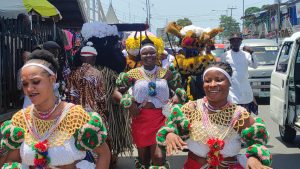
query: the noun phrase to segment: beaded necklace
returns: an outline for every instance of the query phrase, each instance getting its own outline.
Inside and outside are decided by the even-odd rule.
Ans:
[[[225,105],[218,109],[215,108],[207,102],[204,102],[205,107],[210,111],[217,113],[219,113],[223,110],[230,105],[230,102],[227,102]]]
[[[224,139],[233,128],[235,124],[239,118],[241,114],[241,112],[234,113],[229,125],[224,129],[223,130],[219,136],[215,134],[214,129],[215,129],[210,120],[208,110],[209,110],[205,104],[205,101],[199,101],[198,108],[199,106],[202,113],[202,123],[207,134],[209,138],[208,139],[206,143],[209,148],[206,159],[209,166],[217,167],[218,166],[223,162],[224,158],[222,154],[221,155],[221,150],[223,150],[225,143]],[[221,113],[223,112],[218,112]]]
[[[45,120],[49,118],[55,111],[58,106],[59,104],[60,106],[61,100],[62,99],[57,99],[55,102],[55,104],[53,108],[45,112],[39,111],[37,110],[35,106],[34,105],[33,111],[38,113],[41,119]]]
[[[148,81],[149,81],[148,86],[148,95],[151,96],[156,96],[157,94],[156,88],[156,84],[157,72],[158,68],[156,65],[153,70],[149,71],[147,70],[142,66],[140,70],[141,75]],[[153,75],[153,78],[149,77],[152,75]],[[148,75],[146,74],[150,74],[150,76]]]
[[[23,115],[27,126],[30,133],[37,141],[42,142],[49,138],[49,137],[55,130],[59,125],[60,123],[64,118],[67,114],[69,110],[69,109],[74,105],[70,103],[68,104],[67,104],[65,108],[64,108],[62,113],[54,120],[54,123],[49,130],[47,130],[45,134],[43,136],[39,135],[39,134],[36,127],[36,121],[34,116],[33,111],[34,106],[32,105],[30,110],[30,117],[27,116],[26,117],[25,111],[23,111]],[[31,122],[30,118],[31,117],[32,121],[33,122]]]

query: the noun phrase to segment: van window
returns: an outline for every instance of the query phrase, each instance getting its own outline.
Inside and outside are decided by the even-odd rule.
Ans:
[[[291,48],[293,43],[291,42],[287,42],[289,43],[286,43],[282,46],[279,57],[278,62],[276,68],[276,70],[277,72],[286,73],[287,69],[290,56]]]
[[[253,50],[256,57],[259,65],[274,65],[277,57],[278,51],[278,47],[276,46],[261,46],[255,47],[255,46],[250,48]]]

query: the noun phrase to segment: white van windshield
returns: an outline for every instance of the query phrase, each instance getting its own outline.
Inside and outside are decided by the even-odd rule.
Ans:
[[[254,53],[257,58],[259,66],[260,65],[274,65],[275,63],[278,52],[278,47],[276,46],[265,46],[261,47],[251,47],[254,52]]]

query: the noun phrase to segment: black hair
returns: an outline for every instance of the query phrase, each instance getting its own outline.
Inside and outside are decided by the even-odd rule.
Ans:
[[[210,68],[211,67],[216,67],[220,68],[224,70],[225,70],[231,77],[233,72],[232,68],[229,63],[225,62],[211,62],[206,69]]]
[[[148,38],[147,38],[143,40],[142,39],[141,46],[149,45],[149,44],[154,46],[154,42],[152,41]]]
[[[83,62],[82,63],[80,52],[81,54],[81,50],[83,46],[82,45],[79,49],[79,50],[76,51],[74,55],[73,55],[68,59],[69,65],[71,70],[74,70],[81,66],[82,66]]]
[[[50,68],[48,69],[50,69],[56,73],[58,71],[59,67],[58,61],[55,58],[53,54],[48,51],[43,49],[41,50],[37,50],[39,49],[35,50],[30,54],[30,55],[27,62],[31,62],[31,60],[35,60],[36,59],[45,61],[49,63],[51,65],[44,65]]]
[[[108,37],[101,38],[93,37],[88,39],[88,41],[90,41],[95,45],[93,45],[97,52],[98,53],[96,59],[95,66],[102,66],[107,67],[117,72],[118,73],[123,72],[126,66],[126,59],[123,54],[121,48],[118,36],[106,36]]]
[[[28,18],[28,16],[24,13],[20,13],[19,15],[18,13],[17,20],[18,20],[22,21]]]

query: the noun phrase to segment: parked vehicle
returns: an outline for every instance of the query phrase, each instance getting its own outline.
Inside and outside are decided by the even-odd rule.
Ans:
[[[271,117],[279,126],[280,135],[283,141],[287,142],[291,142],[295,139],[297,130],[300,131],[300,66],[300,32],[297,32],[290,37],[283,40],[278,56],[276,61],[275,68],[272,73],[271,80],[271,88],[270,107]]]
[[[215,44],[214,47],[215,45],[215,50],[212,50],[211,52],[215,57],[219,58],[225,51],[225,44]]]
[[[249,67],[248,69],[249,73],[249,77],[248,78],[250,82],[251,88],[252,86],[254,96],[260,98],[268,98],[270,95],[270,86],[271,74],[274,68],[274,66],[278,52],[278,45],[275,40],[267,39],[244,39],[241,46],[247,46],[251,48],[254,52],[253,53],[256,57],[258,61],[258,67],[255,69]]]

